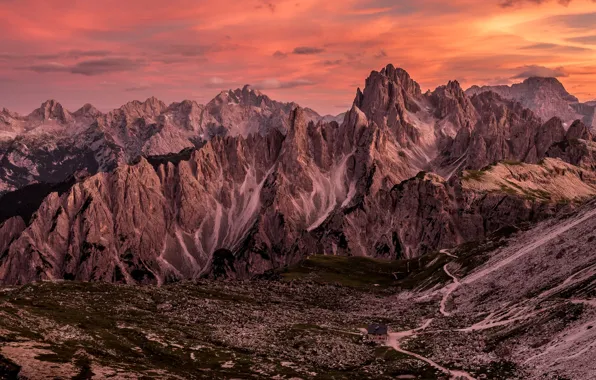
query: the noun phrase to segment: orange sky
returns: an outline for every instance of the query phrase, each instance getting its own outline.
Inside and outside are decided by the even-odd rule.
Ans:
[[[357,86],[362,86],[369,72],[390,63],[404,68],[426,89],[433,89],[451,79],[458,79],[466,89],[473,84],[493,84],[512,83],[531,75],[557,75],[570,92],[585,101],[596,97],[596,2],[591,0],[271,0],[107,0],[85,1],[63,0],[0,0],[0,106],[26,114],[47,98],[55,98],[73,111],[88,101],[103,110],[115,108],[132,99],[144,99],[153,95],[167,102],[192,99],[205,104],[221,90],[251,84],[277,100],[294,101],[323,113],[338,114],[350,106]]]

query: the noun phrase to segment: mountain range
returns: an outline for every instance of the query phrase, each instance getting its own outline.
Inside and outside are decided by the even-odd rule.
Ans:
[[[370,74],[346,113],[323,116],[293,103],[280,103],[249,87],[220,93],[205,106],[189,100],[167,105],[155,98],[130,102],[106,114],[87,104],[73,113],[51,100],[25,117],[4,109],[0,114],[0,379],[78,378],[219,378],[384,379],[407,378],[524,380],[591,379],[596,371],[596,312],[596,146],[593,114],[595,102],[580,103],[554,78],[530,78],[517,85],[463,89],[455,80],[426,93],[406,71],[389,65]],[[370,339],[364,326],[382,323],[389,327],[387,336]]]
[[[24,118],[5,109],[0,114],[0,185],[4,194],[0,201],[0,283],[19,284],[45,279],[64,279],[161,284],[182,279],[205,277],[245,278],[296,263],[310,254],[411,258],[480,239],[506,226],[538,221],[581,203],[596,193],[596,146],[588,110],[595,107],[578,103],[556,79],[532,78],[511,87],[474,87],[465,92],[456,80],[425,93],[406,71],[390,65],[369,75],[362,90],[358,89],[351,110],[336,117],[325,117],[293,103],[278,103],[250,87],[221,93],[204,107],[189,100],[167,106],[155,98],[131,102],[104,115],[89,104],[73,113],[51,100]]]

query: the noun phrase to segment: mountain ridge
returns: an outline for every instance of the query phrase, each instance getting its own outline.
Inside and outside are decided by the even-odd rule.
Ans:
[[[311,120],[308,110],[293,106],[284,120],[274,119],[276,124],[262,133],[238,134],[216,134],[199,146],[183,147],[192,151],[182,159],[166,158],[151,165],[143,156],[137,164],[117,163],[112,169],[91,173],[61,195],[49,193],[27,225],[14,216],[0,227],[0,235],[12,236],[0,263],[1,283],[23,283],[35,280],[67,278],[134,283],[164,283],[185,278],[210,277],[248,278],[265,271],[296,263],[311,252],[389,258],[412,258],[481,238],[502,227],[541,220],[566,207],[571,209],[592,195],[594,187],[594,157],[588,128],[579,121],[566,132],[560,120],[552,119],[545,124],[531,111],[490,91],[468,97],[455,80],[424,95],[415,81],[404,71],[389,65],[379,71],[372,71],[363,90],[358,89],[352,106],[342,123]],[[146,103],[130,103],[131,113],[142,117],[131,121],[121,111],[112,114],[110,123],[98,124],[98,129],[117,126],[119,145],[142,153],[131,137],[157,127],[156,135],[166,136],[168,113],[173,109],[151,97]],[[267,100],[245,87],[240,93],[224,93],[215,103],[226,105],[216,117],[224,117],[241,96],[258,105]],[[173,106],[182,110],[189,130],[196,134],[206,113],[192,102]],[[583,189],[578,195],[557,192],[563,175]],[[469,186],[470,179],[488,174],[495,184],[491,189]],[[504,170],[492,171],[490,163],[505,162]],[[506,176],[519,168],[527,169],[512,179]],[[163,117],[156,125],[150,122],[158,116]],[[251,117],[253,106],[244,109]]]
[[[545,122],[553,117],[560,117],[567,126],[577,119],[580,119],[591,128],[596,128],[596,120],[595,116],[596,110],[595,105],[589,102],[581,103],[578,98],[572,95],[565,89],[563,85],[557,78],[549,77],[529,77],[522,82],[509,85],[483,86],[474,85],[465,91],[470,96],[484,92],[490,91],[494,92],[506,99],[518,101],[525,107],[530,109]]]

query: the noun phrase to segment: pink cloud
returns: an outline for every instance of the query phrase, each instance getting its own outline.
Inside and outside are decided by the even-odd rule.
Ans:
[[[9,78],[0,94],[0,105],[22,112],[29,111],[47,98],[55,98],[74,109],[87,101],[108,109],[116,107],[134,95],[155,95],[167,102],[189,98],[206,103],[220,89],[251,83],[278,100],[294,101],[323,113],[338,113],[337,104],[350,104],[355,92],[354,84],[362,85],[368,73],[390,62],[407,70],[427,89],[457,78],[465,85],[480,83],[488,78],[512,78],[524,67],[565,68],[564,83],[577,89],[580,99],[592,93],[590,86],[596,86],[596,75],[585,67],[596,58],[594,51],[581,42],[585,30],[574,30],[558,18],[568,14],[587,15],[596,12],[596,5],[590,0],[575,0],[563,8],[555,1],[532,7],[529,2],[514,8],[502,8],[497,1],[454,0],[450,1],[424,0],[402,4],[385,0],[249,0],[245,1],[145,0],[86,2],[70,0],[3,0],[0,9],[0,78]],[[537,35],[535,25],[542,21],[542,29],[548,30]]]

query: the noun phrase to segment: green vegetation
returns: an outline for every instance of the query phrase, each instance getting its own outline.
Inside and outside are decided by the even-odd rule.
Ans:
[[[516,160],[504,160],[500,162],[504,163],[503,164],[511,166],[520,166],[524,164],[520,161]]]
[[[436,253],[409,260],[396,260],[392,261],[375,259],[365,257],[316,255],[310,256],[296,265],[284,269],[281,273],[283,281],[300,280],[308,280],[323,284],[335,284],[348,287],[382,292],[386,290],[424,288],[429,288],[438,283],[448,281],[448,277],[442,270],[442,266],[448,261],[444,255]]]
[[[322,255],[316,255],[308,257],[296,265],[285,269],[282,273],[283,279],[287,281],[301,279],[308,279],[319,283],[336,284],[357,288],[374,288],[376,283],[380,287],[386,288],[395,284],[395,278],[392,273],[402,270],[399,261],[390,261],[380,260],[363,257],[332,256]]]
[[[486,173],[484,170],[466,170],[463,176],[463,180],[472,181],[479,181],[483,178]]]
[[[501,184],[500,187],[501,192],[503,192],[509,195],[518,195],[519,193],[513,188],[503,184]]]

